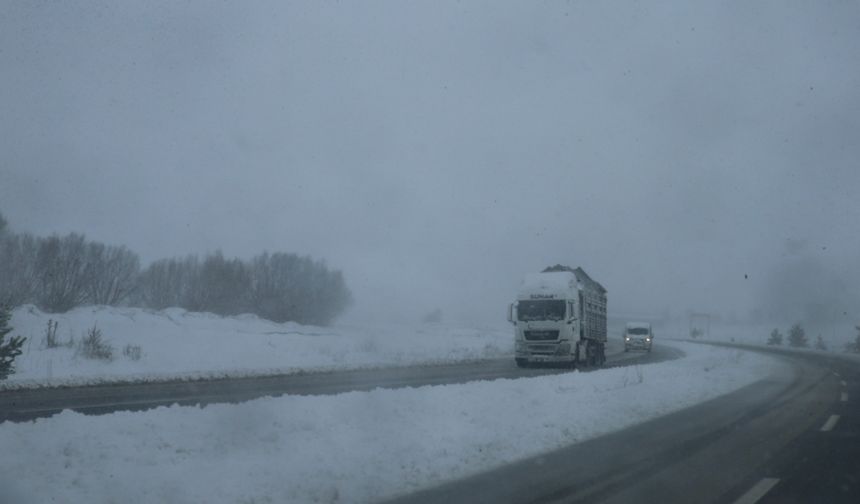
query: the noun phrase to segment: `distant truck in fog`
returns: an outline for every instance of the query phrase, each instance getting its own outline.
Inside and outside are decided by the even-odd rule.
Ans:
[[[605,347],[607,339],[607,291],[601,284],[593,280],[580,268],[558,265],[546,268],[543,272],[526,275],[517,294],[517,301],[509,306],[508,319],[515,327],[515,359],[518,366],[525,367],[533,363],[556,363],[574,366],[599,366],[605,362]]]

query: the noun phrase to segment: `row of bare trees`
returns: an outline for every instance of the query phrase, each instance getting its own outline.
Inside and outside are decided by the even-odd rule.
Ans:
[[[63,312],[83,304],[117,305],[126,300],[134,288],[140,265],[138,256],[126,248],[87,241],[82,235],[74,234],[41,238],[25,234],[7,234],[0,238],[0,301],[13,306],[31,302],[50,312]]]
[[[80,234],[42,238],[8,231],[0,214],[0,303],[11,306],[32,303],[49,312],[64,312],[79,305],[131,305],[159,309],[176,306],[192,311],[206,311],[224,315],[251,313],[270,320],[322,325],[328,324],[351,303],[351,294],[340,271],[330,271],[324,262],[288,253],[263,253],[248,261],[225,258],[220,251],[202,257],[194,256],[158,260],[142,270],[138,255],[125,247],[107,245],[87,240]]]
[[[142,305],[157,309],[176,306],[193,311],[207,311],[224,315],[243,313],[254,313],[263,318],[279,322],[290,320],[306,324],[324,325],[329,323],[351,303],[351,294],[340,271],[330,271],[323,261],[316,261],[309,257],[286,253],[263,253],[246,262],[238,259],[227,259],[218,251],[201,259],[197,256],[159,260],[150,265],[140,276],[138,296]]]

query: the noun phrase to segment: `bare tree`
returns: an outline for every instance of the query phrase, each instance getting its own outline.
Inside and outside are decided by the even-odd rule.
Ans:
[[[342,274],[338,271],[330,272],[323,261],[315,262],[309,257],[301,257],[294,254],[280,253],[269,254],[265,253],[254,258],[251,263],[251,304],[255,312],[262,317],[279,322],[291,320],[301,323],[323,325],[328,324],[351,303],[351,294],[346,287]]]
[[[108,246],[95,242],[87,244],[86,255],[85,277],[87,300],[91,303],[99,305],[117,305],[126,299],[135,287],[140,268],[138,256],[123,246]]]
[[[226,260],[219,250],[206,257],[200,268],[200,274],[196,277],[197,283],[194,290],[200,309],[223,315],[232,315],[248,311],[248,305],[247,301],[251,283],[250,275],[245,265],[238,259]]]
[[[0,237],[0,302],[12,306],[35,302],[38,281],[35,261],[38,249],[38,239],[28,234],[10,234]]]
[[[172,258],[159,260],[149,265],[139,276],[137,295],[143,305],[155,309],[164,309],[170,307],[183,307],[190,310],[193,303],[191,290],[199,271],[199,259],[195,256],[188,256],[183,259]]]
[[[64,312],[81,304],[86,300],[86,244],[83,236],[75,233],[63,237],[53,236],[40,241],[36,257],[36,271],[38,282],[36,297],[38,306],[49,312]]]

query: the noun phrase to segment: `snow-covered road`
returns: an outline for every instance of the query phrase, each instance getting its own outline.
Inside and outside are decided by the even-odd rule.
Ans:
[[[225,503],[272,502],[367,502],[419,489],[608,433],[719,396],[766,377],[785,366],[770,357],[740,351],[676,343],[688,356],[678,360],[640,366],[517,379],[473,382],[465,384],[349,393],[332,396],[288,397],[261,399],[238,405],[159,408],[145,413],[118,413],[95,417],[69,412],[28,424],[1,424],[0,446],[17,456],[0,457],[0,502],[221,502]]]

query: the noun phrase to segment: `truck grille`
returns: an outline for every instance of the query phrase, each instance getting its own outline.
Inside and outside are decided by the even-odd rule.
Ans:
[[[524,338],[529,341],[542,341],[557,340],[559,332],[558,330],[525,330],[524,333]]]
[[[530,353],[535,354],[554,355],[558,349],[558,345],[529,345],[528,349]]]

